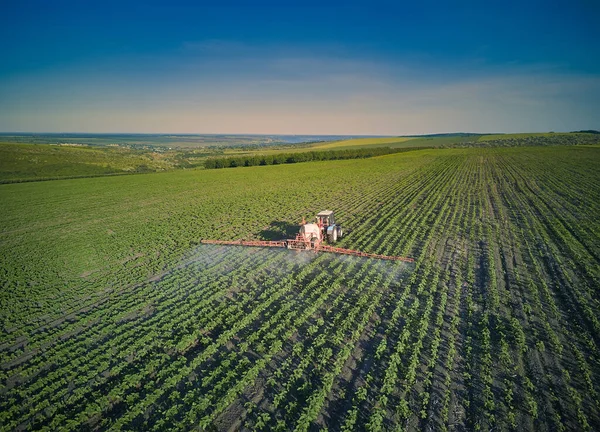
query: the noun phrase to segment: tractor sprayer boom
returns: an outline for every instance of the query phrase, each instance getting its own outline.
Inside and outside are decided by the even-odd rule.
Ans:
[[[348,255],[387,260],[393,260],[407,262],[414,262],[414,259],[405,257],[395,256],[389,256],[364,252],[332,246],[344,235],[342,227],[335,222],[334,212],[330,210],[320,211],[316,216],[314,223],[308,223],[303,219],[299,232],[294,239],[287,239],[278,241],[242,240],[233,241],[217,240],[202,240],[201,243],[219,245],[231,245],[257,247],[277,247],[295,250],[299,250],[319,252],[325,252]]]

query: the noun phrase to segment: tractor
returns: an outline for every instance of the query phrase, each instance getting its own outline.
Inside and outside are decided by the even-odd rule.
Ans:
[[[334,212],[330,210],[320,211],[316,216],[314,223],[307,223],[303,218],[299,232],[294,239],[284,239],[276,241],[250,240],[239,240],[235,241],[223,240],[214,240],[204,239],[200,241],[205,244],[259,247],[269,247],[286,248],[296,250],[311,250],[315,252],[325,252],[386,260],[391,260],[409,262],[415,262],[412,258],[397,256],[388,256],[379,254],[363,252],[356,250],[341,248],[332,245],[344,235],[342,226],[335,224]],[[322,244],[327,240],[328,244]]]
[[[294,240],[288,240],[287,245],[288,249],[307,249],[318,250],[321,244],[327,239],[328,243],[333,244],[343,236],[343,230],[340,225],[336,225],[335,221],[334,212],[330,210],[325,210],[317,214],[314,223],[306,223],[303,218],[299,232]]]

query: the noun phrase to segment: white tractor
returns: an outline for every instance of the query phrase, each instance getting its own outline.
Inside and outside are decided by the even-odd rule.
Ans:
[[[205,244],[262,247],[270,247],[285,248],[297,250],[311,250],[315,252],[325,252],[371,258],[401,261],[413,263],[415,259],[398,256],[389,256],[338,247],[332,245],[343,236],[343,228],[335,223],[334,212],[329,210],[325,210],[317,214],[314,223],[308,223],[303,219],[299,232],[294,239],[286,239],[274,241],[252,240],[238,240],[234,241],[226,240],[213,240],[203,239],[201,242]],[[323,244],[326,236],[329,244]]]
[[[340,225],[336,225],[333,211],[329,210],[325,210],[317,214],[315,219],[315,223],[302,223],[299,233],[295,240],[288,241],[288,248],[295,249],[317,249],[324,240],[326,235],[328,243],[333,244],[343,236],[343,230]]]

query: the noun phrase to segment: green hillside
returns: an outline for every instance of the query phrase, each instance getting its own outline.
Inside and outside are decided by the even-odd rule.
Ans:
[[[169,169],[173,167],[173,163],[165,159],[164,155],[152,152],[110,147],[63,146],[39,144],[28,144],[0,143],[0,181],[12,181],[66,177],[89,176],[95,176],[119,173],[145,172]]]
[[[410,146],[412,138],[396,137],[378,137],[376,138],[360,138],[323,143],[311,146],[311,149],[318,150],[337,150],[350,149],[358,147],[401,147]]]

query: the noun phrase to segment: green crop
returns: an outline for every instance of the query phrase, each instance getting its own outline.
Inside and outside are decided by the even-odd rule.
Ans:
[[[600,430],[600,302],[600,170],[600,148],[589,146],[425,149],[367,159],[329,161],[227,170],[180,170],[161,173],[0,185],[0,303],[2,331],[0,341],[0,429],[207,430],[247,429],[252,430],[389,430],[511,429]],[[199,245],[202,239],[275,239],[293,237],[301,220],[325,209],[334,210],[346,233],[339,246],[376,253],[414,257],[414,264],[273,249]]]

